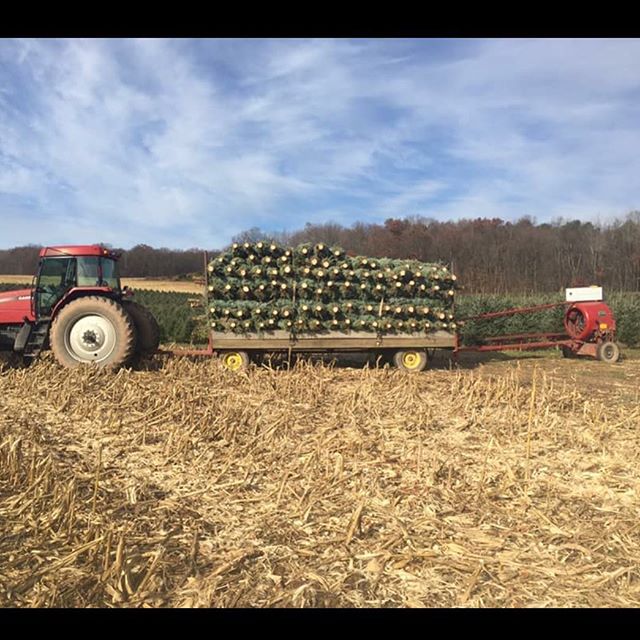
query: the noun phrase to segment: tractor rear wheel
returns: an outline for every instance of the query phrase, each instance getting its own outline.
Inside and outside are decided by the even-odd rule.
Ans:
[[[95,363],[102,367],[116,368],[128,363],[135,353],[136,343],[136,335],[135,326],[130,316],[120,304],[106,297],[88,296],[74,300],[63,307],[54,320],[50,332],[50,345],[56,359],[64,367],[76,367],[82,364]]]
[[[160,343],[160,328],[154,316],[148,309],[134,301],[123,301],[122,305],[130,316],[134,324],[136,332],[136,355],[146,356],[156,352]]]
[[[620,353],[618,345],[615,342],[608,341],[598,344],[596,351],[596,355],[598,359],[604,362],[610,363],[614,363],[618,361],[620,356]]]

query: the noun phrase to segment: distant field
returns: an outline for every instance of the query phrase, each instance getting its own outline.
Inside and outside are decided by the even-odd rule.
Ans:
[[[0,283],[15,284],[22,284],[31,282],[32,276],[26,275],[0,275]]]
[[[140,289],[162,291],[172,291],[177,292],[201,294],[203,289],[202,285],[191,282],[181,281],[161,280],[138,278],[121,278],[122,286],[128,286],[134,289]]]
[[[166,280],[160,279],[132,278],[122,278],[122,285],[130,287],[134,289],[164,291],[170,291],[186,293],[194,293],[198,294],[202,292],[202,286],[191,282]],[[32,276],[28,275],[0,275],[0,283],[16,284],[31,283]]]

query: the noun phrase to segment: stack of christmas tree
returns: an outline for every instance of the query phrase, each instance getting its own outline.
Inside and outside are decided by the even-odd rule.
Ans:
[[[456,277],[443,265],[409,260],[376,259],[364,257],[348,257],[342,249],[321,244],[284,248],[269,242],[234,244],[231,249],[214,258],[208,266],[209,325],[216,331],[247,333],[283,330],[298,333],[320,333],[330,331],[351,331],[381,333],[422,333],[437,330],[456,330],[453,304]]]

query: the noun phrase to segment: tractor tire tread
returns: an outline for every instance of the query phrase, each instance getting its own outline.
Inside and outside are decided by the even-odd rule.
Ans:
[[[69,354],[65,346],[65,331],[69,322],[81,311],[105,312],[109,315],[118,336],[115,350],[111,357],[103,363],[96,363],[100,366],[115,369],[130,363],[135,354],[136,346],[136,335],[135,326],[131,318],[121,304],[109,298],[100,296],[84,296],[75,299],[66,304],[57,314],[51,326],[50,335],[50,345],[57,362],[65,367],[72,368],[85,364]]]
[[[131,317],[135,327],[137,336],[136,345],[136,355],[145,356],[150,355],[156,352],[160,344],[160,328],[156,319],[152,313],[144,306],[134,301],[123,301],[122,305]]]

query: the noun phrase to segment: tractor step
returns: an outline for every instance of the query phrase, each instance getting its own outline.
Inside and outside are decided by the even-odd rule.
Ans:
[[[21,328],[15,340],[13,347],[13,352],[23,352],[30,336],[31,335],[32,327],[31,323],[25,322]]]
[[[29,362],[37,358],[43,349],[49,333],[49,321],[35,323],[26,323],[21,329],[15,342],[14,351],[21,352],[24,360]]]

